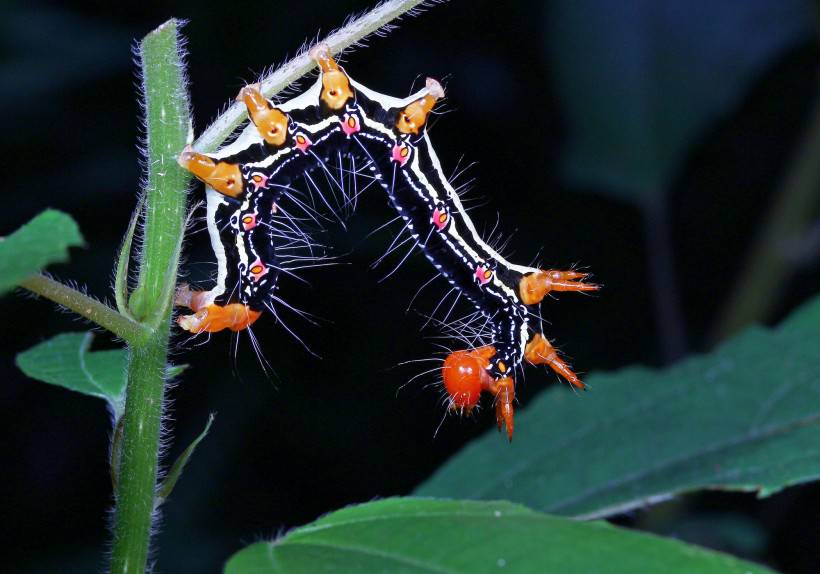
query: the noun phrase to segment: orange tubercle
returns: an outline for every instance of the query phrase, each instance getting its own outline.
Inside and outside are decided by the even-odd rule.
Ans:
[[[178,158],[179,165],[190,172],[199,179],[222,194],[233,197],[240,197],[243,192],[243,182],[241,172],[238,165],[215,161],[214,159],[193,150],[190,146],[186,146]]]
[[[248,328],[261,316],[261,312],[255,311],[243,304],[233,303],[223,306],[212,304],[200,309],[191,315],[184,315],[177,318],[177,322],[181,328],[195,334],[206,332],[213,333],[226,329],[236,332]]]
[[[519,283],[519,294],[523,304],[532,305],[541,302],[547,294],[553,291],[562,292],[572,291],[579,292],[595,291],[600,289],[600,285],[582,282],[589,274],[576,271],[540,270],[523,277]]]
[[[554,371],[564,378],[574,386],[585,391],[586,386],[563,360],[559,357],[557,352],[547,339],[541,334],[537,332],[525,347],[525,359],[530,363],[534,365],[546,364]]]
[[[425,124],[428,116],[435,104],[437,100],[444,97],[444,91],[439,82],[429,77],[426,82],[428,94],[408,105],[399,115],[396,124],[396,128],[400,133],[416,135]]]
[[[508,377],[504,377],[494,382],[494,387],[492,391],[495,396],[495,406],[497,427],[500,432],[504,425],[509,441],[512,441],[514,426],[514,408],[513,404],[515,397],[515,391],[513,378]]]
[[[262,138],[268,143],[277,147],[282,145],[286,142],[288,117],[284,113],[270,105],[268,101],[259,90],[258,84],[253,84],[243,87],[237,98],[245,103],[251,120],[257,128]]]
[[[322,84],[323,88],[320,97],[323,102],[332,110],[341,110],[354,94],[347,76],[332,56],[329,47],[325,44],[320,44],[311,49],[310,54],[320,67],[322,74]]]
[[[208,305],[211,294],[211,291],[197,291],[191,290],[189,284],[183,283],[178,286],[175,295],[174,304],[175,306],[188,308],[196,312]]]

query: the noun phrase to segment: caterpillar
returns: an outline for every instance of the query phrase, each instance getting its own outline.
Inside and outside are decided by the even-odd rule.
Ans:
[[[387,193],[389,201],[417,245],[443,278],[475,307],[475,312],[461,324],[480,345],[450,352],[440,368],[450,409],[465,413],[474,410],[483,392],[494,396],[496,423],[512,439],[514,427],[515,371],[525,363],[548,366],[578,389],[585,386],[535,325],[540,302],[551,292],[594,292],[600,286],[586,281],[588,274],[577,270],[542,269],[510,263],[481,238],[457,193],[445,176],[425,128],[436,102],[445,96],[438,81],[427,78],[425,88],[402,100],[373,91],[350,78],[324,44],[312,48],[311,55],[319,67],[319,77],[310,89],[279,106],[264,98],[255,84],[243,87],[237,99],[245,102],[251,122],[234,142],[209,157],[186,147],[178,162],[210,187],[207,197],[209,231],[219,265],[217,284],[210,292],[184,291],[177,301],[195,312],[178,318],[180,327],[193,333],[248,329],[270,305],[269,298],[282,271],[276,245],[276,231],[271,218],[294,179],[319,169],[332,181],[328,161],[339,153],[361,159]]]

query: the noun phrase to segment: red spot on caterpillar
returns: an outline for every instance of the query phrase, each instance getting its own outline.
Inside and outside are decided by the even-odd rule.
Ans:
[[[341,125],[343,130],[348,137],[355,133],[359,132],[361,128],[358,118],[354,115],[345,114],[345,118],[341,120]]]
[[[258,191],[258,190],[267,186],[268,178],[265,174],[255,173],[251,178],[251,183],[254,187],[254,191]]]
[[[256,215],[254,212],[253,214],[249,214],[244,216],[242,219],[243,230],[247,231],[254,228],[257,224]]]
[[[403,166],[405,165],[409,158],[410,149],[405,145],[401,145],[395,144],[392,150],[391,160],[396,162]]]
[[[493,271],[489,269],[483,265],[477,265],[475,272],[475,277],[480,285],[484,285],[489,282],[493,275]]]
[[[432,222],[438,230],[442,230],[447,224],[449,217],[446,211],[435,208],[432,215]]]
[[[296,135],[295,140],[296,141],[295,146],[298,149],[303,153],[306,153],[308,148],[313,144],[305,135],[300,133],[300,134]]]
[[[258,257],[250,267],[249,271],[254,281],[259,281],[262,277],[268,273],[268,268]]]

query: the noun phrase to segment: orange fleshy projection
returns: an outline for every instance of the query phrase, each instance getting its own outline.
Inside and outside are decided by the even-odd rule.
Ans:
[[[600,289],[600,285],[582,282],[589,274],[576,271],[542,270],[524,276],[519,282],[519,294],[523,304],[530,305],[540,303],[546,295],[553,291],[560,292],[588,292]]]
[[[332,56],[329,47],[325,44],[319,44],[310,51],[310,55],[319,64],[322,74],[322,90],[320,98],[330,109],[335,111],[343,108],[347,102],[354,94],[347,76]]]
[[[268,144],[278,147],[284,144],[287,137],[288,116],[276,108],[272,107],[268,101],[259,90],[258,83],[243,87],[236,99],[245,102],[251,120],[257,128],[261,136]]]
[[[195,151],[188,145],[180,155],[178,159],[179,165],[190,172],[206,184],[222,194],[232,197],[240,197],[243,192],[243,182],[241,172],[238,165],[222,162],[218,162],[207,156]]]
[[[226,329],[236,332],[243,330],[249,327],[261,316],[261,312],[254,311],[245,305],[237,302],[223,306],[212,304],[200,309],[193,314],[178,317],[177,322],[181,328],[194,334],[206,332],[213,333]]]
[[[512,441],[514,426],[514,409],[513,404],[515,397],[515,391],[513,378],[508,377],[504,377],[493,382],[493,387],[489,390],[495,395],[495,401],[496,421],[498,430],[501,431],[503,425],[506,429],[508,440]]]
[[[427,78],[426,83],[428,94],[408,105],[399,115],[396,124],[396,128],[400,133],[417,135],[426,122],[428,116],[437,100],[444,97],[444,91],[439,82],[431,78]]]
[[[541,334],[537,332],[527,344],[525,350],[525,359],[530,363],[534,365],[546,364],[554,371],[564,378],[574,386],[583,390],[587,387],[563,360],[558,356],[557,352],[547,339]]]

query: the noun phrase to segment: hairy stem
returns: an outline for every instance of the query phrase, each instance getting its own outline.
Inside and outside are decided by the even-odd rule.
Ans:
[[[150,331],[142,325],[130,319],[104,304],[70,287],[44,275],[33,275],[20,283],[21,287],[59,304],[64,307],[90,320],[113,333],[127,342],[143,340]]]
[[[141,255],[139,281],[129,306],[135,316],[151,326],[151,336],[130,345],[126,401],[118,459],[115,521],[111,571],[117,574],[142,574],[146,569],[155,504],[159,443],[172,305],[181,241],[185,223],[186,193],[189,177],[176,163],[176,158],[186,141],[190,124],[189,108],[176,20],[171,20],[144,37],[139,47],[147,132],[147,185],[145,191],[145,233]]]
[[[394,20],[422,4],[425,0],[388,0],[371,11],[356,18],[343,27],[332,33],[323,40],[334,55],[359,42],[371,34],[378,32]],[[209,126],[194,143],[193,147],[198,151],[206,153],[216,150],[246,118],[246,109],[243,103],[234,103]],[[307,52],[303,52],[260,81],[260,90],[267,97],[275,95],[313,70],[315,65]]]

